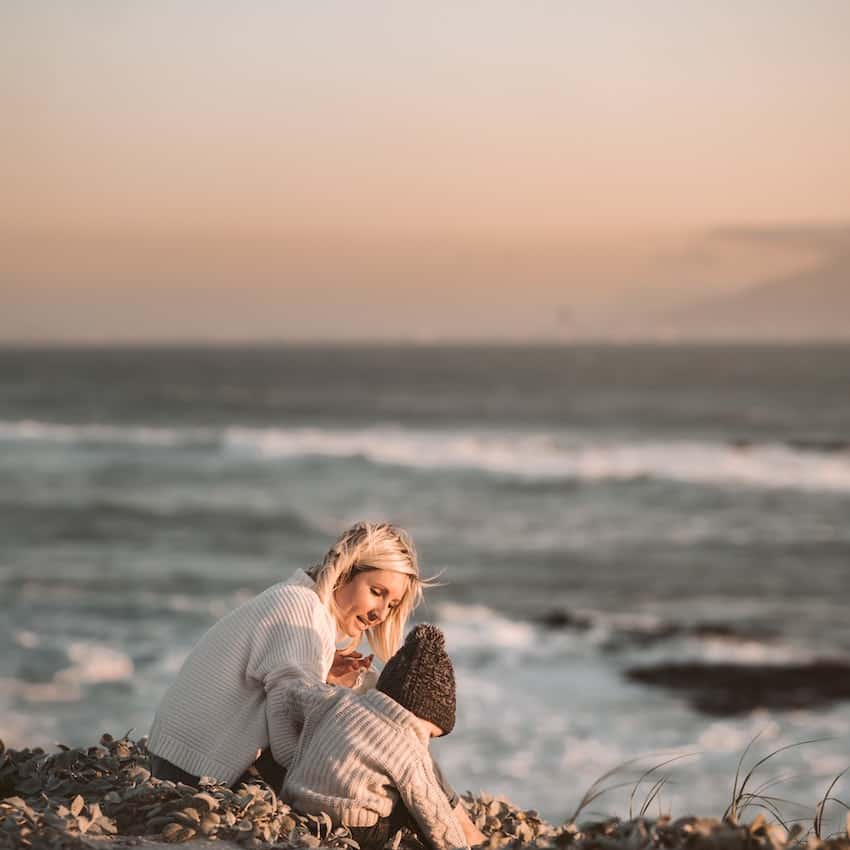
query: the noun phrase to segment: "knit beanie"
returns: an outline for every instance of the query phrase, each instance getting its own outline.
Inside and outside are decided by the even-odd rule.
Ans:
[[[386,663],[375,688],[389,696],[418,717],[431,722],[442,729],[444,735],[451,732],[455,723],[456,699],[454,669],[445,649],[444,635],[439,628],[430,624],[419,624],[408,634],[404,644]]]

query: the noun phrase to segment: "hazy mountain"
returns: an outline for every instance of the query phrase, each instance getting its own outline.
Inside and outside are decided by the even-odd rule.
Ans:
[[[830,257],[828,261],[806,271],[763,281],[735,293],[709,298],[666,312],[660,322],[665,335],[686,338],[727,338],[760,340],[825,339],[850,339],[850,252]]]

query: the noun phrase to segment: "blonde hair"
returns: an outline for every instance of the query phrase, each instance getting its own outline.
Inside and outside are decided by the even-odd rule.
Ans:
[[[405,626],[410,615],[422,599],[423,587],[430,586],[433,580],[420,578],[417,556],[412,540],[406,531],[389,523],[358,522],[342,534],[327,553],[322,562],[309,570],[316,583],[316,592],[339,623],[339,615],[333,593],[352,580],[357,573],[370,569],[391,570],[408,576],[408,587],[398,605],[390,610],[385,620],[367,631],[367,636],[371,649],[384,662],[397,651],[401,644]],[[354,651],[359,640],[355,638],[343,651]]]

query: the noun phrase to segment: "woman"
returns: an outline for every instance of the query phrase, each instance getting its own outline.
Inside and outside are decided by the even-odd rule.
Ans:
[[[158,707],[149,738],[153,776],[196,784],[199,776],[210,776],[225,784],[234,785],[255,761],[259,752],[269,747],[275,762],[285,768],[291,759],[296,742],[282,712],[275,710],[285,687],[295,680],[309,684],[328,683],[352,686],[371,665],[371,656],[364,658],[355,651],[365,631],[374,653],[384,661],[399,648],[407,619],[420,600],[425,582],[420,578],[415,550],[407,533],[391,524],[360,522],[344,533],[329,551],[322,562],[307,572],[298,569],[288,581],[276,584],[218,621],[193,649]],[[342,650],[337,651],[337,636],[348,642]],[[259,766],[265,775],[269,762],[267,757]]]

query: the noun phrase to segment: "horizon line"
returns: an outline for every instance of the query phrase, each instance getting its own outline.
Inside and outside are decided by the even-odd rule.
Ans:
[[[739,347],[758,348],[826,348],[850,346],[850,333],[844,336],[812,336],[747,338],[734,336],[724,337],[717,336],[680,339],[669,337],[592,337],[569,339],[552,339],[522,340],[498,338],[482,339],[440,339],[332,340],[328,339],[306,340],[269,339],[263,340],[208,340],[198,339],[176,340],[42,340],[0,341],[0,352],[91,350],[136,351],[195,350],[326,349],[390,349],[483,348],[570,348],[593,347],[625,348],[640,347],[651,348],[682,347],[705,348]]]

